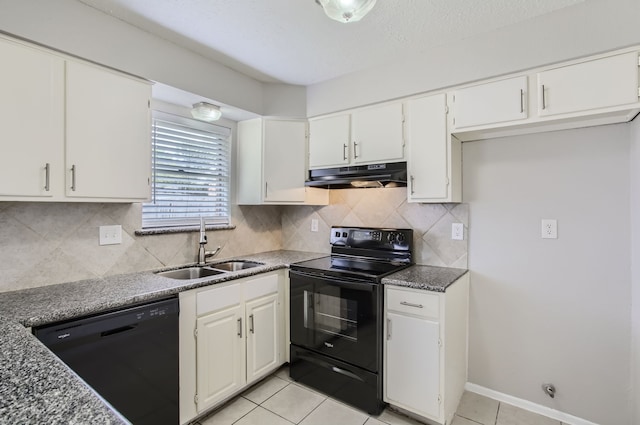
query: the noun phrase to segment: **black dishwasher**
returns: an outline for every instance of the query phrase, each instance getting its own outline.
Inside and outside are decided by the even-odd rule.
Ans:
[[[178,396],[179,392],[178,329],[179,302],[177,297],[116,311],[35,328],[34,335],[127,419],[134,424],[179,424]]]

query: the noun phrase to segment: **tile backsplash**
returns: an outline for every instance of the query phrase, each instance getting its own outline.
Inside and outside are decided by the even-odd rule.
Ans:
[[[196,261],[198,232],[143,236],[136,236],[133,232],[141,227],[141,204],[59,203],[0,202],[0,292],[131,272],[135,272],[188,263]],[[286,249],[329,253],[329,228],[333,225],[414,228],[414,259],[417,264],[467,268],[467,241],[451,241],[451,222],[462,222],[466,232],[468,224],[468,206],[464,204],[410,204],[406,202],[406,188],[335,190],[330,193],[330,206],[232,206],[232,219],[236,229],[208,232],[208,250],[223,247],[217,258],[235,257],[269,250]],[[103,246],[98,245],[98,226],[122,224],[122,244]],[[319,232],[311,232],[311,221],[318,219]]]
[[[329,230],[332,225],[407,228],[414,229],[414,260],[417,264],[467,268],[467,240],[460,241],[451,239],[451,223],[463,223],[466,235],[468,228],[468,220],[469,212],[467,204],[422,204],[408,203],[406,199],[406,188],[396,188],[331,190],[330,195],[330,206],[291,206],[283,207],[282,220],[283,248],[293,250],[329,252]],[[311,219],[318,219],[318,232],[311,232]]]
[[[57,203],[0,202],[0,292],[124,273],[141,271],[194,262],[197,256],[198,232],[142,236],[135,236],[134,231],[141,228],[141,204]],[[278,206],[234,206],[232,210],[234,229],[207,232],[208,239],[207,250],[213,250],[218,246],[223,247],[216,258],[225,258],[265,251],[281,249],[282,243],[281,212]],[[122,245],[98,246],[98,229],[100,225],[122,224]]]

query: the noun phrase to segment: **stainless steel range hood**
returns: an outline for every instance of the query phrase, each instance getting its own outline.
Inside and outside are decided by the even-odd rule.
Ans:
[[[314,187],[335,189],[346,188],[394,187],[401,186],[406,186],[407,178],[406,162],[397,162],[395,163],[387,163],[320,169],[309,170],[309,179],[305,182],[305,186]]]

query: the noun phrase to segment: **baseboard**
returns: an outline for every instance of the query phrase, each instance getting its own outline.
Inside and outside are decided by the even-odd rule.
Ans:
[[[598,424],[557,410],[506,394],[475,384],[468,382],[465,385],[465,390],[479,394],[493,399],[502,402],[539,414],[543,415],[570,425],[598,425]]]

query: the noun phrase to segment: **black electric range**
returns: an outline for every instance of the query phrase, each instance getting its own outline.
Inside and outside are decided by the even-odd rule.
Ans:
[[[383,292],[380,283],[383,277],[412,265],[413,232],[409,229],[392,229],[349,227],[332,227],[330,236],[331,256],[292,264],[290,268],[291,357],[290,374],[293,379],[315,388],[371,414],[379,414],[384,407],[382,396],[382,348]]]

